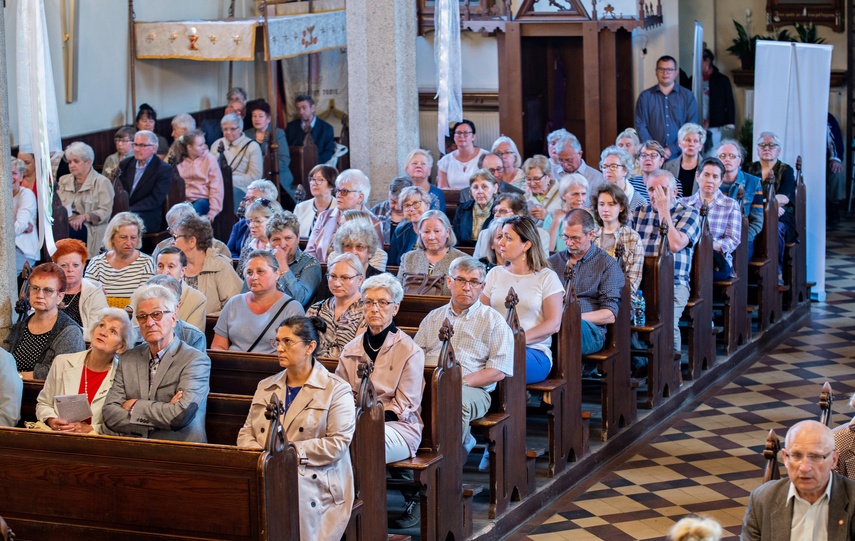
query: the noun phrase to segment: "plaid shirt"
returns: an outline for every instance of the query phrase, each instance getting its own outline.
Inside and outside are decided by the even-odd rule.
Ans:
[[[637,232],[626,225],[622,225],[616,232],[616,243],[624,246],[623,267],[626,277],[629,281],[633,296],[636,295],[641,283],[644,259],[644,247]],[[593,244],[602,249],[602,228],[598,227],[594,232]],[[606,251],[613,257],[615,257],[613,251]]]
[[[742,218],[738,202],[717,190],[713,200],[708,206],[708,222],[711,235],[714,241],[718,242],[728,263],[732,266],[732,253],[740,243]],[[683,204],[694,208],[699,211],[704,203],[699,191],[690,197],[682,199]]]
[[[694,208],[685,206],[679,201],[675,201],[671,207],[671,217],[675,227],[688,237],[689,241],[685,248],[674,254],[674,271],[675,285],[681,285],[689,287],[693,248],[699,237],[700,231],[700,216]],[[631,227],[638,232],[645,248],[645,255],[653,256],[657,255],[659,243],[659,234],[660,221],[657,213],[650,203],[637,209],[633,215]]]

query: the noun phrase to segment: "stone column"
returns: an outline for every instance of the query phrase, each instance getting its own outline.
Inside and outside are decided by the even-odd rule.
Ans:
[[[347,47],[351,166],[361,170],[369,176],[372,188],[371,201],[375,203],[387,197],[390,180],[403,173],[403,160],[410,151],[419,147],[418,108],[418,96],[416,78],[416,3],[412,1],[392,0],[347,0]]]
[[[11,194],[10,139],[8,86],[5,39],[0,39],[0,185],[4,186],[4,196],[0,198],[0,262],[0,274],[3,278],[0,282],[0,339],[5,339],[8,333],[14,317],[13,307],[18,295],[15,274],[14,212]],[[5,10],[0,7],[0,31],[5,27]]]

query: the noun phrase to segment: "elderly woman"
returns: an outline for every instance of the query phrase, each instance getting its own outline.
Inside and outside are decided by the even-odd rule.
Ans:
[[[249,224],[249,233],[242,247],[238,261],[236,270],[239,275],[243,274],[248,256],[252,251],[259,250],[270,250],[269,240],[266,234],[266,225],[269,219],[274,213],[283,211],[281,205],[276,201],[262,199],[252,202],[247,209],[245,218]]]
[[[317,258],[320,263],[325,263],[336,231],[345,221],[343,213],[347,210],[363,210],[371,215],[378,238],[382,240],[383,236],[380,220],[369,212],[365,204],[369,200],[371,188],[369,179],[362,171],[355,169],[348,169],[339,174],[336,180],[336,196],[337,206],[324,211],[318,215],[317,220],[307,242],[306,252]]]
[[[770,173],[774,172],[776,200],[779,206],[778,214],[779,220],[779,259],[783,258],[784,248],[784,242],[794,242],[798,236],[795,221],[795,192],[796,188],[795,173],[792,167],[779,159],[781,148],[781,141],[774,132],[763,131],[757,139],[757,149],[760,160],[745,167],[747,173],[761,178],[765,183]],[[721,154],[734,153],[730,151],[718,153],[721,160],[733,160],[729,155],[722,158]],[[738,145],[732,145],[737,154],[745,154]],[[720,150],[728,143],[732,140],[723,140],[719,146]]]
[[[645,204],[646,200],[627,180],[632,169],[634,160],[628,152],[616,146],[609,146],[601,153],[600,162],[600,169],[606,182],[615,186],[624,192],[629,202],[628,209],[631,214],[635,209]],[[596,208],[592,206],[592,210]]]
[[[16,273],[20,273],[27,261],[33,267],[39,255],[39,244],[38,235],[35,225],[37,218],[37,202],[36,197],[30,189],[21,185],[27,166],[23,160],[13,159],[11,164],[14,217],[15,250],[16,258]]]
[[[210,315],[218,315],[226,302],[241,291],[242,281],[233,268],[231,259],[225,257],[212,248],[213,231],[209,221],[192,213],[184,217],[172,229],[173,242],[185,255],[188,263],[185,272],[184,283],[200,291],[207,299],[206,313]]]
[[[455,124],[452,130],[456,150],[442,157],[438,162],[437,184],[440,189],[461,189],[467,187],[471,174],[477,167],[477,162],[481,155],[487,152],[485,149],[475,146],[476,130],[474,122],[465,119]]]
[[[548,158],[542,155],[535,155],[523,163],[523,170],[525,174],[526,189],[525,195],[532,218],[542,223],[550,213],[562,206],[561,198],[558,192],[559,186],[551,174],[552,170]]]
[[[416,249],[404,254],[401,263],[398,273],[398,278],[402,284],[406,284],[408,278],[417,275],[426,275],[430,277],[441,277],[448,274],[448,267],[453,260],[466,254],[454,248],[457,240],[454,232],[445,214],[435,210],[426,212],[419,220],[417,226],[419,237]],[[440,280],[442,286],[440,295],[450,296],[450,291],[445,280]]]
[[[410,152],[405,160],[404,165],[405,172],[409,178],[413,181],[413,185],[420,188],[430,194],[430,209],[437,210],[446,211],[446,204],[443,190],[431,183],[429,179],[433,164],[433,159],[430,151],[422,149],[417,149]]]
[[[276,352],[271,344],[276,335],[277,322],[291,316],[304,315],[304,310],[299,302],[278,290],[277,283],[281,275],[281,270],[277,259],[269,251],[255,250],[250,255],[246,265],[245,276],[249,291],[233,297],[225,304],[216,324],[211,349],[249,352],[267,354]]]
[[[54,431],[78,433],[102,433],[103,428],[102,407],[107,394],[112,385],[118,363],[118,355],[133,347],[136,333],[125,311],[117,308],[106,308],[100,311],[87,330],[87,335],[92,336],[91,349],[75,353],[58,355],[51,366],[42,389],[38,396],[36,407],[36,417]],[[55,403],[55,396],[85,394],[92,416],[85,419],[63,419],[58,412]]]
[[[616,137],[615,146],[624,150],[631,156],[634,166],[632,170],[628,174],[630,177],[640,175],[642,174],[639,166],[636,162],[638,156],[638,152],[641,142],[635,129],[633,128],[627,128]]]
[[[326,329],[325,323],[317,318],[291,317],[283,321],[277,330],[273,343],[282,371],[261,381],[258,385],[245,423],[238,434],[237,446],[262,450],[268,442],[270,422],[265,415],[271,394],[275,394],[285,407],[287,418],[293,420],[284,426],[286,438],[295,446],[301,465],[298,470],[300,533],[301,541],[336,540],[341,538],[349,521],[354,499],[354,486],[349,447],[356,427],[354,400],[350,386],[340,378],[329,373],[317,359],[320,336]]]
[[[308,306],[315,294],[322,279],[322,273],[320,265],[316,259],[299,248],[299,233],[300,225],[295,215],[288,211],[282,211],[276,213],[268,219],[265,230],[273,254],[279,263],[281,271],[279,286],[283,292],[297,300],[304,308]]]
[[[351,253],[359,259],[366,271],[365,277],[370,277],[384,272],[371,264],[378,249],[379,242],[374,228],[361,221],[350,221],[341,226],[336,233],[333,242],[335,254]]]
[[[51,256],[54,263],[58,265],[65,273],[66,283],[65,293],[60,309],[76,323],[82,327],[84,340],[90,341],[89,332],[98,312],[108,307],[107,299],[100,283],[83,277],[85,265],[88,255],[86,247],[81,241],[74,239],[62,239],[56,242],[56,250]]]
[[[404,291],[392,275],[385,273],[365,280],[361,287],[367,329],[344,347],[336,373],[348,382],[355,392],[359,389],[360,379],[357,372],[359,363],[367,359],[375,366],[370,378],[374,386],[377,400],[383,405],[386,414],[385,437],[385,458],[387,463],[414,457],[420,443],[423,425],[419,413],[424,385],[424,352],[407,334],[396,327],[392,318],[398,312]]]
[[[399,203],[399,197],[403,189],[413,186],[412,180],[405,176],[394,178],[391,182],[389,188],[389,196],[387,200],[382,201],[371,208],[371,213],[381,220],[381,224],[383,235],[383,242],[388,245],[391,241],[391,238],[396,228],[404,219],[404,214]]]
[[[114,178],[120,164],[122,160],[133,157],[133,139],[137,129],[130,126],[122,126],[116,133],[114,137],[116,152],[108,156],[105,160],[101,172],[103,176],[111,180]]]
[[[309,316],[317,316],[326,323],[326,331],[321,334],[318,356],[325,358],[339,358],[344,347],[358,334],[365,330],[366,326],[360,289],[364,278],[364,266],[354,254],[344,253],[331,260],[328,267],[327,281],[332,297],[314,304],[305,312]]]
[[[558,331],[561,318],[564,289],[559,278],[549,267],[543,252],[536,225],[530,217],[511,217],[504,222],[499,247],[505,265],[495,267],[488,272],[481,298],[481,302],[492,307],[506,317],[505,299],[511,286],[519,295],[520,301],[516,308],[519,319],[526,336],[526,384],[545,380],[551,370],[552,362],[551,349],[552,335]]]
[[[372,213],[359,209],[351,209],[343,212],[344,224],[355,221],[359,222],[368,227],[376,233],[376,231],[373,226],[374,221],[374,217]],[[377,248],[369,259],[368,264],[373,267],[380,270],[381,272],[385,272],[388,258],[388,254],[382,249],[382,245],[379,238],[377,238]],[[338,253],[333,249],[328,254],[328,260],[333,259]]]
[[[413,186],[403,189],[399,198],[399,204],[404,214],[404,220],[395,230],[391,240],[388,262],[389,265],[400,265],[401,257],[407,252],[416,248],[418,237],[417,224],[422,215],[430,209],[431,195],[420,187]]]
[[[107,225],[112,213],[114,190],[110,180],[96,172],[92,166],[95,153],[89,145],[79,142],[73,142],[66,148],[65,157],[71,173],[59,179],[57,192],[63,206],[70,209],[69,218],[69,236],[85,242],[90,253],[99,253]]]
[[[278,198],[278,189],[271,181],[263,179],[259,179],[250,183],[245,196],[240,202],[244,209],[257,200],[264,199],[275,202]],[[249,225],[244,216],[235,223],[228,239],[227,246],[233,258],[238,258],[242,247],[249,233]]]
[[[139,107],[135,120],[135,126],[138,131],[149,131],[154,133],[157,119],[157,112],[148,104],[143,102]],[[169,150],[169,146],[166,140],[163,136],[156,134],[158,144],[156,154],[161,157],[165,157]]]
[[[458,206],[454,216],[453,229],[456,236],[461,245],[468,246],[474,246],[482,230],[486,229],[492,220],[492,208],[495,201],[495,197],[499,190],[499,181],[486,169],[479,169],[470,177],[470,191],[473,198],[462,203]]]
[[[525,174],[521,167],[522,163],[522,159],[517,147],[513,140],[509,137],[502,135],[495,140],[491,148],[491,152],[502,159],[503,169],[503,176],[502,181],[521,189],[525,189]]]
[[[131,295],[154,274],[155,267],[153,259],[140,251],[142,244],[142,236],[145,231],[143,223],[139,216],[130,212],[122,212],[113,217],[108,224],[104,237],[104,244],[108,251],[91,259],[86,269],[85,277],[102,284],[109,305],[122,308],[129,304]]]
[[[587,207],[589,186],[587,179],[579,173],[561,175],[558,192],[562,205],[549,214],[543,224],[543,229],[549,232],[549,251],[565,251],[566,246],[560,234],[563,218],[570,210]]]
[[[198,215],[193,205],[187,202],[182,202],[174,205],[168,210],[165,216],[167,224],[167,231],[172,231],[175,225],[186,215]],[[230,248],[223,242],[217,239],[213,239],[213,248],[227,258],[232,258]],[[152,254],[152,258],[156,261],[160,251],[169,246],[173,246],[173,238],[169,236],[158,244]]]
[[[197,128],[195,119],[189,113],[181,113],[174,116],[171,123],[173,143],[169,150],[166,159],[171,165],[181,161],[177,159],[179,140],[183,135]],[[202,132],[204,137],[204,130]]]
[[[76,353],[85,349],[81,328],[58,307],[66,288],[65,272],[54,263],[44,263],[35,267],[29,279],[29,301],[33,312],[20,322],[13,325],[2,347],[12,354],[16,361],[18,371],[24,373],[25,379],[45,380],[55,356],[67,353]]]
[[[277,152],[279,181],[281,187],[290,193],[294,192],[294,179],[290,169],[290,155],[289,146],[283,129],[276,127],[274,131],[271,126],[271,111],[270,106],[265,100],[256,104],[250,113],[253,127],[245,131],[245,135],[250,139],[255,141],[261,146],[262,157],[266,158],[270,150],[270,141],[275,138],[278,148]]]
[[[502,225],[505,220],[494,220],[485,232],[490,240],[486,245],[484,255],[477,260],[485,265],[485,271],[487,272],[494,267],[504,265],[504,261],[498,249],[498,243],[502,235]]]
[[[525,216],[531,218],[527,202],[522,195],[513,193],[501,193],[497,195],[495,204],[493,206],[493,219],[491,226],[505,219],[515,216]],[[493,236],[487,231],[481,231],[472,256],[480,259],[486,256],[492,243],[494,252],[498,250],[498,246],[491,242]],[[549,235],[548,231],[538,227],[538,232],[544,252],[544,259],[548,257]]]
[[[643,143],[639,148],[638,159],[638,163],[640,171],[639,175],[630,177],[627,181],[632,184],[635,191],[643,195],[648,201],[646,181],[650,173],[661,168],[665,161],[665,150],[659,142],[652,140]]]
[[[226,163],[232,168],[232,174],[234,198],[236,212],[241,200],[245,195],[251,182],[263,177],[263,160],[261,148],[258,144],[243,133],[243,119],[235,113],[229,113],[224,116],[220,122],[224,136],[211,144],[211,153],[218,159],[220,155],[220,146],[222,145]]]
[[[335,168],[324,164],[319,164],[311,169],[308,180],[310,192],[312,197],[296,205],[294,212],[301,224],[300,237],[307,238],[314,227],[318,215],[322,212],[336,207],[337,203],[334,194],[335,182],[338,172]]]
[[[700,125],[693,123],[686,123],[678,130],[677,143],[681,151],[680,155],[666,162],[662,168],[672,173],[678,181],[678,197],[690,197],[695,191],[695,179],[706,139],[706,130]]]
[[[179,175],[185,182],[186,200],[190,202],[197,213],[212,221],[222,211],[224,194],[224,189],[222,173],[215,157],[208,150],[205,144],[205,133],[195,128],[176,139],[175,150],[175,159]]]
[[[644,247],[637,232],[629,227],[627,223],[630,214],[627,195],[617,186],[613,184],[604,184],[599,186],[591,198],[591,206],[594,211],[593,216],[599,227],[594,232],[593,244],[615,257],[617,245],[623,246],[623,253],[622,258],[619,262],[631,286],[632,295],[636,295],[641,283],[644,260]]]

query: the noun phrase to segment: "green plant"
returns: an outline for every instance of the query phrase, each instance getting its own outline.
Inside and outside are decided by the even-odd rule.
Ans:
[[[756,37],[752,38],[741,24],[734,20],[733,22],[737,32],[737,38],[733,39],[733,44],[725,50],[741,60],[745,63],[745,59],[749,58],[753,61],[755,49],[755,41]]]
[[[821,44],[826,42],[826,38],[819,38],[817,34],[817,29],[814,23],[805,24],[795,23],[794,25],[800,41],[803,43],[808,43]]]
[[[753,147],[753,119],[749,117],[744,119],[738,133],[737,140],[750,155],[750,151]]]

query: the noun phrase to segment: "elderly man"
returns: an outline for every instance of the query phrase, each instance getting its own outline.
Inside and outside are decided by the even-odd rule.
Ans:
[[[689,286],[693,249],[700,235],[700,221],[698,212],[693,208],[685,205],[676,199],[677,187],[676,180],[670,172],[659,169],[649,173],[647,180],[647,187],[651,202],[640,207],[634,212],[631,224],[631,228],[638,232],[645,249],[645,255],[652,256],[658,254],[660,241],[667,241],[674,258],[674,348],[677,353],[681,348],[681,339],[678,324],[689,297]],[[666,239],[660,239],[659,225],[664,222],[668,227]]]
[[[20,418],[23,388],[23,381],[17,370],[16,362],[12,354],[3,349],[0,349],[0,426],[11,427],[16,426]]]
[[[582,354],[587,355],[601,350],[605,342],[606,326],[614,322],[620,305],[622,289],[625,283],[625,277],[616,260],[592,242],[597,225],[590,213],[584,209],[572,209],[564,218],[562,235],[567,249],[548,257],[549,267],[557,273],[562,283],[566,288],[569,276],[573,281],[580,302],[582,315],[581,342]]]
[[[665,148],[665,158],[670,159],[680,154],[677,138],[679,128],[688,122],[698,124],[698,105],[692,92],[676,83],[678,71],[676,59],[667,55],[659,58],[656,64],[657,84],[641,93],[636,104],[635,126],[641,141],[656,140]]]
[[[831,429],[814,420],[806,420],[796,424],[788,430],[782,452],[789,478],[770,481],[751,492],[743,521],[741,537],[743,541],[765,540],[774,541],[800,540],[822,541],[855,539],[855,482],[833,471],[839,459]]]
[[[207,347],[206,338],[204,332],[198,327],[185,321],[181,317],[181,302],[179,301],[177,308],[177,320],[174,332],[176,337],[186,344],[204,353],[206,352]],[[182,283],[170,275],[162,274],[156,274],[147,280],[146,284],[153,285],[160,285],[168,289],[178,298],[182,291]],[[138,326],[137,331],[137,346],[145,342],[142,331]],[[204,321],[201,329],[205,328]]]
[[[742,218],[738,203],[733,199],[723,194],[720,190],[725,169],[721,161],[717,158],[712,157],[702,160],[697,168],[696,179],[699,191],[693,195],[683,199],[683,204],[694,208],[700,211],[704,203],[708,205],[708,222],[713,242],[713,280],[724,280],[731,277],[733,268],[732,253],[739,245],[741,238]]]
[[[745,151],[737,141],[725,138],[712,154],[720,160],[724,166],[725,170],[720,191],[735,200],[740,187],[744,189],[743,212],[748,219],[748,258],[752,258],[755,238],[762,231],[764,220],[764,203],[765,199],[761,179],[754,175],[744,172],[741,168],[745,155]]]
[[[177,292],[179,303],[177,315],[180,321],[184,321],[203,331],[206,323],[206,310],[207,300],[204,294],[184,282],[187,260],[186,255],[175,245],[164,247],[156,256],[156,275],[168,275],[178,281],[178,288]]]
[[[137,132],[134,137],[133,150],[134,154],[133,158],[128,158],[122,161],[119,166],[120,172],[118,177],[122,183],[125,190],[129,195],[129,210],[140,216],[144,223],[146,232],[157,232],[163,230],[163,205],[170,186],[173,172],[171,167],[156,156],[158,141],[157,136],[151,131],[143,130]]]
[[[503,180],[504,174],[504,165],[501,157],[493,153],[486,153],[481,155],[478,161],[478,170],[483,169],[487,169],[498,181],[499,185],[497,193],[513,193],[524,194],[523,190],[512,184]],[[471,191],[468,186],[460,191],[460,204],[472,199]]]
[[[247,129],[252,127],[251,122],[247,123],[245,118],[246,108],[248,97],[244,89],[240,87],[232,87],[227,93],[227,105],[224,111],[224,116],[233,113],[238,114],[240,118],[244,120],[243,127]],[[223,136],[220,120],[215,118],[203,121],[200,127],[205,133],[205,139],[207,147],[212,148],[215,141]]]
[[[108,394],[103,409],[104,423],[113,434],[147,438],[206,443],[205,417],[211,365],[210,357],[180,340],[175,333],[178,320],[176,316],[177,300],[172,291],[160,285],[144,285],[133,294],[131,303],[145,343],[122,354],[113,385]]]
[[[315,114],[316,108],[314,99],[308,95],[299,95],[295,100],[295,105],[298,117],[287,124],[285,129],[285,133],[289,146],[302,146],[307,131],[311,130],[312,137],[318,149],[318,162],[322,164],[327,163],[332,157],[335,151],[334,133],[333,128],[330,124],[318,118]]]
[[[555,160],[559,167],[553,170],[554,178],[558,179],[565,174],[579,173],[587,179],[589,186],[589,193],[594,193],[601,184],[605,183],[602,173],[596,169],[589,167],[582,158],[583,152],[581,145],[577,137],[571,133],[567,133],[566,136],[559,137],[556,142],[554,148]]]

